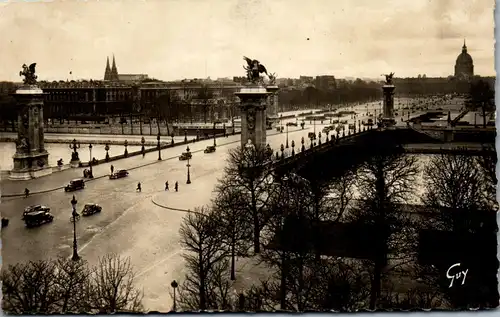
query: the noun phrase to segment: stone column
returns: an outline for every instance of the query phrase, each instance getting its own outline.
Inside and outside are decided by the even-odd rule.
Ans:
[[[18,140],[16,148],[16,152],[13,157],[14,167],[11,171],[9,178],[15,180],[27,180],[52,173],[52,169],[49,165],[48,158],[49,154],[44,148],[43,100],[44,94],[42,90],[35,85],[25,85],[16,91],[13,95],[15,97],[18,109],[18,125],[19,129],[18,134]]]
[[[270,93],[263,87],[255,85],[250,85],[241,89],[240,92],[234,94],[240,98],[241,116],[241,146],[244,147],[248,142],[248,140],[258,148],[264,148],[266,145],[266,132],[267,128],[266,121],[266,116],[267,100]]]
[[[45,151],[44,144],[44,114],[43,107],[40,107],[39,112],[39,120],[40,124],[39,129],[39,150],[40,152],[44,152]]]
[[[383,102],[383,112],[382,119],[384,123],[385,126],[392,126],[396,124],[395,120],[394,119],[394,94],[395,86],[391,84],[392,85],[385,85],[382,87],[384,97]]]

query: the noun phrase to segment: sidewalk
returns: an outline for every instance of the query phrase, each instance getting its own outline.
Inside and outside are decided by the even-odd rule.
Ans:
[[[7,179],[0,180],[1,192],[2,198],[24,196],[24,189],[28,188],[31,194],[38,194],[63,189],[71,179],[83,177],[83,168],[73,168],[28,181],[15,181]],[[115,167],[115,170],[122,169],[126,169],[131,170],[158,163],[158,154],[156,151],[147,154],[143,159],[142,155],[126,158],[121,160],[108,163],[102,163],[93,167],[94,179],[86,179],[86,181],[91,181],[109,176],[111,164]],[[177,159],[181,153],[185,151],[188,144],[192,153],[203,151],[207,145],[213,145],[213,139],[186,144],[186,146],[179,146],[167,149],[161,150],[162,161],[168,160]],[[240,141],[240,135],[236,135],[225,138],[217,138],[217,145],[222,146],[235,143]]]

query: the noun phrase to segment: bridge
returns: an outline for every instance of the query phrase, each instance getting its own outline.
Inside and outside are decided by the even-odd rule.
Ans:
[[[456,154],[477,156],[485,153],[492,154],[497,153],[494,146],[496,132],[495,128],[490,129],[478,128],[461,128],[436,127],[420,130],[414,127],[395,127],[387,129],[367,128],[350,133],[316,139],[317,146],[312,146],[310,140],[305,140],[304,145],[300,144],[296,145],[291,154],[287,155],[276,153],[276,158],[272,164],[273,169],[280,174],[293,170],[305,176],[314,174],[315,179],[319,178],[326,179],[344,171],[353,166],[361,163],[382,147],[397,147],[405,153],[418,154]],[[456,141],[447,142],[440,137],[428,135],[429,130],[439,134],[450,133],[455,136],[459,136]],[[461,142],[465,138],[468,142]]]

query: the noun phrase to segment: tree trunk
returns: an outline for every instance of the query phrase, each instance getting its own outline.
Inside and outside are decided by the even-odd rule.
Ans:
[[[232,241],[231,250],[231,275],[230,279],[234,281],[235,279],[235,241]]]
[[[131,113],[130,115],[130,120],[131,134],[131,135],[135,134],[133,132],[133,118]]]
[[[482,108],[483,122],[483,128],[486,128],[487,121],[486,120],[486,111],[484,103],[482,103],[482,107],[480,108]]]
[[[143,135],[143,123],[142,116],[139,117],[140,131],[140,135]]]
[[[253,238],[254,246],[254,253],[256,254],[260,253],[260,228],[257,209],[256,203],[255,190],[252,190],[251,197],[252,201],[252,210],[254,226]]]
[[[381,273],[383,265],[383,264],[379,256],[377,254],[377,257],[375,261],[374,273],[374,277],[372,281],[371,290],[369,309],[371,310],[375,310],[376,308],[377,301],[380,295],[381,287]]]
[[[286,257],[286,254],[284,250],[282,250],[281,255],[281,272],[280,293],[280,309],[285,311],[286,307],[286,297],[287,291],[286,282],[286,278],[288,271],[287,263],[288,264]],[[282,242],[282,246],[283,248],[283,244]]]

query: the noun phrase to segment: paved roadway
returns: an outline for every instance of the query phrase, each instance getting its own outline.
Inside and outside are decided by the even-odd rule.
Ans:
[[[80,255],[92,264],[96,262],[98,257],[111,252],[129,257],[138,274],[137,282],[145,291],[144,303],[147,309],[163,311],[170,309],[172,303],[169,295],[171,279],[181,280],[184,275],[178,231],[184,212],[163,208],[152,202],[168,206],[181,206],[185,210],[209,203],[213,186],[221,175],[227,152],[239,144],[240,135],[217,139],[218,147],[215,153],[205,154],[201,151],[208,145],[214,144],[212,139],[188,145],[194,153],[191,162],[191,176],[192,184],[186,185],[186,161],[179,161],[177,157],[184,151],[184,147],[176,147],[162,151],[163,162],[158,162],[156,153],[147,154],[145,158],[133,157],[113,163],[116,169],[127,168],[150,163],[150,165],[131,170],[128,178],[110,181],[107,177],[88,182],[85,189],[74,193],[78,201],[79,212],[85,203],[99,203],[103,208],[103,213],[79,220],[77,230]],[[27,198],[6,198],[0,206],[1,215],[10,218],[10,225],[2,230],[2,260],[5,265],[58,256],[71,256],[72,226],[70,222],[71,208],[70,201],[73,193],[66,193],[62,190],[31,196]],[[35,204],[44,204],[50,206],[55,217],[54,222],[34,229],[26,229],[20,218],[24,207]],[[75,169],[31,181],[29,186],[32,191],[64,185],[69,179],[80,176],[81,170]],[[295,140],[296,148],[300,147],[300,140],[303,135],[307,141],[307,133],[314,129],[307,121],[305,130],[289,126],[289,140]],[[268,130],[268,143],[275,149],[285,142],[286,134]],[[109,163],[94,167],[94,176],[99,177],[109,173]],[[2,186],[11,192],[17,185],[19,193],[26,185],[22,182],[8,182]],[[179,192],[164,192],[164,183],[168,180],[172,191],[174,181],[179,181]],[[140,194],[135,191],[136,185],[140,180],[143,190]],[[320,131],[324,125],[316,124],[316,132]],[[366,107],[362,105],[355,108],[363,112]]]

